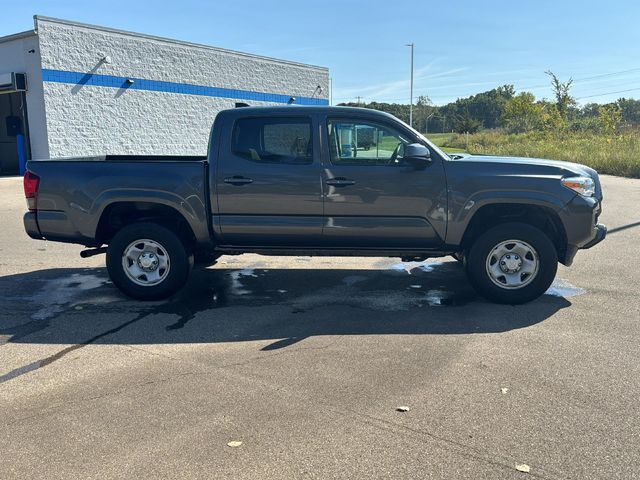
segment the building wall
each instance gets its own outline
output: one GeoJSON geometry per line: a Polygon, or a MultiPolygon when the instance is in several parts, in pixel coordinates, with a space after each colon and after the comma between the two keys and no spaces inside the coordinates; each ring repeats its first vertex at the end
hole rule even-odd
{"type": "Polygon", "coordinates": [[[236,102],[244,102],[254,105],[283,104],[293,95],[297,103],[326,104],[329,90],[328,69],[254,56],[215,48],[44,18],[35,17],[41,52],[50,154],[52,158],[75,155],[120,154],[174,154],[205,155],[209,131],[216,113],[222,109],[233,108],[236,102]],[[110,57],[108,62],[100,61],[105,56],[110,57]]]}
{"type": "Polygon", "coordinates": [[[28,123],[29,122],[31,152],[32,158],[47,158],[49,154],[44,104],[44,95],[40,62],[40,56],[37,36],[33,33],[26,33],[0,39],[0,73],[14,72],[27,74],[27,85],[28,89],[26,95],[28,123]]]}

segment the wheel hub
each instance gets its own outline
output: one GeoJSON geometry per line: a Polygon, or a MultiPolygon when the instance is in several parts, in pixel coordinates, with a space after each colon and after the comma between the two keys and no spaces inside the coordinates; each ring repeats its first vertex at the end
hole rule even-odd
{"type": "Polygon", "coordinates": [[[498,243],[488,254],[486,260],[486,271],[491,281],[496,285],[502,288],[509,289],[516,289],[524,287],[533,281],[533,279],[537,276],[539,268],[539,258],[537,252],[530,244],[518,239],[510,239],[498,243]]]}
{"type": "Polygon", "coordinates": [[[158,257],[152,252],[144,252],[139,255],[137,260],[138,266],[142,269],[148,271],[153,271],[158,268],[159,262],[158,257]]]}
{"type": "Polygon", "coordinates": [[[168,277],[171,265],[168,251],[161,244],[154,240],[150,239],[138,239],[129,244],[124,250],[122,254],[122,266],[125,274],[132,282],[140,286],[153,286],[162,282],[168,277]]]}
{"type": "Polygon", "coordinates": [[[521,269],[522,265],[522,260],[518,254],[507,253],[500,258],[500,268],[503,272],[508,273],[513,273],[517,272],[521,269]]]}

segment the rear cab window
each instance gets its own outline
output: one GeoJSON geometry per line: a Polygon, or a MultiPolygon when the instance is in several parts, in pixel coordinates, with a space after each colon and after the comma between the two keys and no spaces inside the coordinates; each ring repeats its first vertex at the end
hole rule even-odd
{"type": "Polygon", "coordinates": [[[250,117],[238,119],[235,123],[232,135],[231,150],[234,155],[256,163],[295,164],[301,165],[313,163],[313,147],[311,118],[306,117],[250,117]]]}

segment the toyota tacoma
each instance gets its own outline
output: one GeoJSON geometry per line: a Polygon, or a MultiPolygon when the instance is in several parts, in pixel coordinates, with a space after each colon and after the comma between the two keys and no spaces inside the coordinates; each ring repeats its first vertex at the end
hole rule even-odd
{"type": "Polygon", "coordinates": [[[533,300],[546,291],[555,277],[558,262],[570,266],[578,250],[590,248],[605,238],[606,227],[598,223],[603,195],[597,172],[580,164],[538,159],[477,156],[450,157],[417,131],[390,115],[373,110],[345,107],[238,107],[218,113],[212,128],[206,157],[173,156],[115,156],[29,161],[24,179],[28,210],[23,219],[29,237],[85,245],[83,256],[105,253],[108,272],[115,286],[131,297],[145,300],[166,298],[184,286],[194,264],[212,265],[219,256],[249,253],[275,255],[400,257],[404,262],[451,255],[462,262],[472,286],[487,299],[513,305],[533,300]]]}

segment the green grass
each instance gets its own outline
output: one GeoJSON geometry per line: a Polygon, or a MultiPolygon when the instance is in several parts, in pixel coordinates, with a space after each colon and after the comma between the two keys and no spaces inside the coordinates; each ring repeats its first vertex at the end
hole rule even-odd
{"type": "Polygon", "coordinates": [[[431,141],[437,145],[440,146],[448,141],[453,137],[457,135],[454,133],[428,133],[424,135],[431,141]]]}
{"type": "Polygon", "coordinates": [[[568,132],[560,134],[554,134],[538,132],[517,135],[486,131],[467,136],[459,134],[445,134],[427,135],[430,140],[449,151],[465,151],[474,154],[532,157],[562,160],[584,164],[596,169],[600,173],[635,178],[640,178],[640,131],[635,131],[607,136],[599,134],[580,132],[568,132]]]}
{"type": "Polygon", "coordinates": [[[451,139],[458,134],[452,133],[429,133],[424,135],[436,145],[440,148],[447,153],[458,153],[466,151],[458,147],[451,147],[446,145],[451,139]]]}

